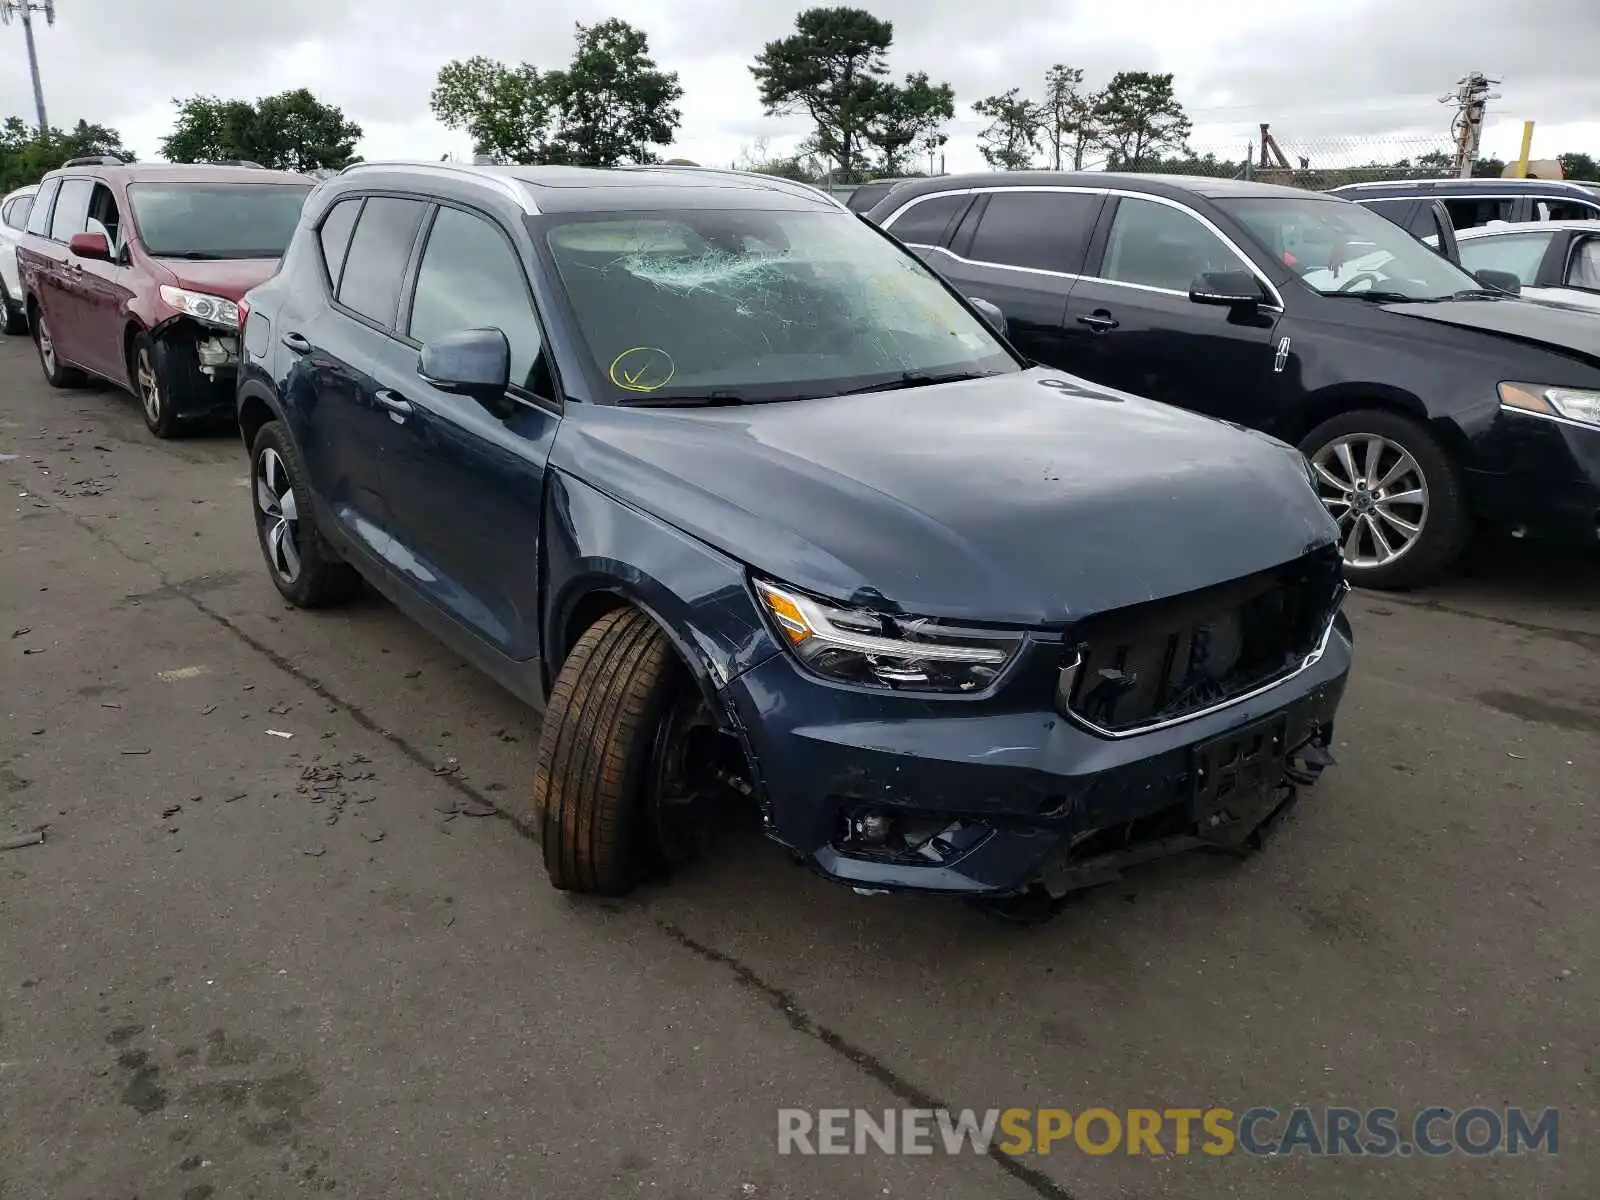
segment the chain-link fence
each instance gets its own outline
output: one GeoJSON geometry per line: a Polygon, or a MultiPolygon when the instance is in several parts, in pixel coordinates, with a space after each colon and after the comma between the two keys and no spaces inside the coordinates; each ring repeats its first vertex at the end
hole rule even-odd
{"type": "MultiPolygon", "coordinates": [[[[1348,137],[1300,137],[1274,135],[1264,147],[1259,136],[1234,142],[1214,141],[1189,146],[1183,153],[1148,156],[1131,169],[1141,171],[1256,180],[1319,190],[1356,182],[1393,179],[1436,178],[1453,174],[1454,149],[1446,136],[1348,137]]],[[[1119,166],[1114,154],[1092,164],[1103,169],[1119,166]]],[[[1503,163],[1482,163],[1482,173],[1498,175],[1503,163]]]]}

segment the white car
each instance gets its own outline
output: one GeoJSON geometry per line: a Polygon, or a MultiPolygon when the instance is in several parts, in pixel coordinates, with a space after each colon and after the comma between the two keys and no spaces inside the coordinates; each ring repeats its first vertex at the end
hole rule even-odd
{"type": "Polygon", "coordinates": [[[1515,274],[1522,283],[1522,296],[1534,300],[1551,301],[1600,311],[1600,220],[1501,222],[1456,232],[1462,267],[1472,273],[1488,268],[1515,274]]]}
{"type": "Polygon", "coordinates": [[[16,249],[24,231],[38,185],[28,185],[11,192],[0,198],[0,325],[6,334],[19,335],[27,332],[26,312],[20,283],[16,249]]]}

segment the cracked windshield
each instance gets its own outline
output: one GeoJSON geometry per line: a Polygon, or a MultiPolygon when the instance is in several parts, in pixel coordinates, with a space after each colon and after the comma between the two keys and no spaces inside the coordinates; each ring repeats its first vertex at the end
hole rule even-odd
{"type": "Polygon", "coordinates": [[[921,264],[845,213],[779,209],[652,213],[563,223],[547,231],[547,243],[596,365],[623,398],[704,398],[724,401],[793,399],[901,383],[907,375],[946,379],[1014,371],[1018,367],[993,335],[921,264]]]}

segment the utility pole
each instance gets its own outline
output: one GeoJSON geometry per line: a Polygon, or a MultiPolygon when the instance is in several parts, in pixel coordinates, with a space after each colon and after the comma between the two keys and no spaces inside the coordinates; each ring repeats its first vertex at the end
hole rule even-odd
{"type": "Polygon", "coordinates": [[[1456,175],[1461,178],[1470,178],[1478,157],[1482,130],[1488,100],[1501,98],[1499,93],[1492,93],[1489,89],[1502,81],[1489,78],[1481,72],[1473,71],[1459,80],[1456,92],[1439,98],[1441,103],[1454,104],[1457,110],[1450,126],[1456,147],[1454,167],[1456,175]]]}
{"type": "Polygon", "coordinates": [[[0,23],[10,25],[13,16],[19,16],[24,32],[37,116],[40,139],[48,137],[49,129],[44,101],[32,24],[32,15],[37,12],[44,14],[47,25],[53,26],[55,19],[54,0],[0,0],[0,23]]]}

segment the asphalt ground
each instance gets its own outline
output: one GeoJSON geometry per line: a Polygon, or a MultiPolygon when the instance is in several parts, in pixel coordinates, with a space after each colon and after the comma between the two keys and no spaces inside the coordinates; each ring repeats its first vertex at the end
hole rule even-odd
{"type": "Polygon", "coordinates": [[[1036,929],[1014,929],[961,906],[909,897],[864,898],[811,877],[746,827],[692,873],[616,904],[569,898],[548,887],[535,845],[493,813],[530,784],[536,719],[375,597],[329,614],[289,611],[268,582],[251,529],[244,453],[228,432],[160,444],[145,433],[133,398],[109,389],[49,390],[25,339],[5,339],[0,367],[0,841],[46,826],[45,843],[0,852],[0,1196],[7,1200],[332,1196],[489,1198],[996,1197],[1589,1197],[1600,1193],[1595,1091],[1600,1063],[1600,564],[1532,547],[1476,546],[1461,578],[1423,593],[1352,597],[1358,656],[1331,769],[1259,856],[1242,864],[1195,856],[1138,869],[1036,929]],[[780,1108],[1129,1108],[1468,1107],[1559,1109],[1559,1153],[1389,1157],[1231,1154],[1086,1154],[1069,1140],[1047,1155],[779,1155],[780,1108]]]}

